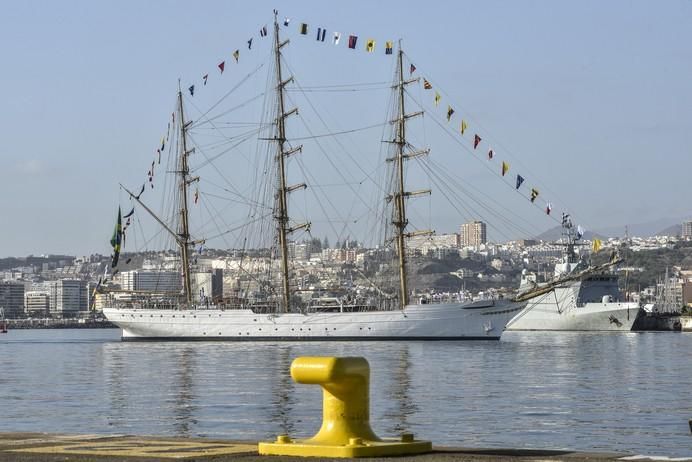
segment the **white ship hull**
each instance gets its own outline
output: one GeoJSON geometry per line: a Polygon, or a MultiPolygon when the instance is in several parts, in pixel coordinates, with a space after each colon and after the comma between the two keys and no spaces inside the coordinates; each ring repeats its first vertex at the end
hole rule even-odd
{"type": "Polygon", "coordinates": [[[215,340],[238,341],[281,340],[398,340],[408,339],[427,340],[499,339],[508,321],[523,309],[524,304],[500,300],[486,302],[409,305],[403,310],[387,311],[332,312],[269,314],[256,313],[249,309],[220,310],[216,309],[183,310],[124,308],[104,308],[103,312],[107,319],[122,328],[122,340],[215,340]]]}
{"type": "Polygon", "coordinates": [[[528,301],[526,308],[508,323],[507,330],[514,331],[630,331],[639,311],[638,303],[610,302],[604,303],[595,302],[576,304],[573,297],[561,303],[558,300],[564,300],[565,292],[570,288],[557,288],[549,293],[528,301]]]}

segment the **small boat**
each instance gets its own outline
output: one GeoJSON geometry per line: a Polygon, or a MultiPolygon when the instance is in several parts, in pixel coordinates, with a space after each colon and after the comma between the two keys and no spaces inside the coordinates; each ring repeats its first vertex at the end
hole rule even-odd
{"type": "Polygon", "coordinates": [[[673,331],[677,332],[683,330],[681,315],[681,300],[676,299],[674,287],[676,279],[669,276],[667,267],[664,280],[658,282],[656,297],[654,303],[647,303],[643,305],[639,316],[633,327],[633,331],[673,331]]]}
{"type": "Polygon", "coordinates": [[[8,331],[8,325],[6,320],[4,317],[4,311],[2,307],[0,307],[0,333],[7,333],[8,331]]]}

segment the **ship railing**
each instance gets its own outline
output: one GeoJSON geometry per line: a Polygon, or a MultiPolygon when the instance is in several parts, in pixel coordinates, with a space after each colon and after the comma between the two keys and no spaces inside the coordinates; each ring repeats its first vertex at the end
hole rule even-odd
{"type": "Polygon", "coordinates": [[[371,312],[374,311],[386,311],[398,308],[398,300],[391,298],[377,298],[373,299],[362,297],[357,297],[353,299],[348,298],[330,297],[321,297],[321,298],[310,300],[305,309],[305,313],[314,313],[318,312],[329,313],[371,312]]]}
{"type": "Polygon", "coordinates": [[[418,298],[418,302],[421,304],[437,304],[460,303],[467,303],[472,301],[487,300],[494,300],[499,297],[489,294],[481,298],[473,298],[461,293],[441,293],[439,294],[433,294],[423,295],[418,298]]]}
{"type": "Polygon", "coordinates": [[[129,301],[118,301],[113,303],[113,307],[121,309],[136,309],[159,310],[175,310],[180,308],[180,304],[175,302],[170,302],[162,301],[158,302],[150,301],[152,302],[129,301]]]}
{"type": "Polygon", "coordinates": [[[306,310],[308,313],[323,312],[336,313],[357,312],[380,311],[384,309],[379,306],[370,304],[342,304],[336,305],[321,305],[317,304],[308,306],[306,310]]]}

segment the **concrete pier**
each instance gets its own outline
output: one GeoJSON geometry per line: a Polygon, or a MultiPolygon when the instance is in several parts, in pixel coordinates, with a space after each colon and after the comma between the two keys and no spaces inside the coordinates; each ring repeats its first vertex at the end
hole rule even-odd
{"type": "MultiPolygon", "coordinates": [[[[250,441],[238,441],[211,439],[129,436],[83,435],[63,435],[36,433],[0,433],[0,462],[37,462],[42,461],[57,462],[74,461],[78,462],[131,461],[141,462],[173,460],[217,461],[237,461],[241,462],[318,460],[317,459],[282,456],[260,456],[257,451],[257,443],[250,441]]],[[[388,460],[397,462],[506,461],[585,461],[594,462],[624,460],[649,460],[645,457],[625,454],[587,453],[569,451],[504,449],[452,448],[433,447],[433,452],[427,454],[389,458],[388,460]]],[[[320,461],[328,460],[343,461],[344,459],[319,458],[320,461]]],[[[387,460],[384,458],[372,458],[368,460],[387,460]]]]}

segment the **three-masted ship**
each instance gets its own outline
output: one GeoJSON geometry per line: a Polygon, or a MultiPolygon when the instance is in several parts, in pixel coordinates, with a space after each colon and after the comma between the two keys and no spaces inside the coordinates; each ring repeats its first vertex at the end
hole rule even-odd
{"type": "Polygon", "coordinates": [[[279,24],[275,13],[274,23],[273,52],[276,101],[272,135],[268,140],[274,144],[275,193],[272,213],[276,239],[276,256],[280,261],[280,287],[266,290],[264,299],[240,297],[236,299],[206,303],[196,303],[191,282],[191,251],[199,243],[191,238],[188,221],[189,186],[197,179],[190,174],[187,158],[191,152],[186,141],[188,126],[183,108],[182,91],[178,91],[177,120],[179,138],[178,159],[176,171],[179,197],[178,226],[174,229],[156,216],[137,195],[126,189],[129,197],[153,215],[166,232],[172,236],[179,249],[182,272],[182,294],[172,299],[160,296],[144,298],[138,297],[117,301],[112,297],[103,311],[107,319],[122,328],[122,340],[230,340],[243,341],[268,340],[431,340],[499,339],[508,321],[524,308],[525,303],[504,299],[468,301],[455,300],[432,304],[425,299],[411,300],[406,243],[408,238],[429,232],[409,230],[405,201],[430,191],[408,191],[405,184],[405,164],[409,159],[428,154],[427,150],[417,151],[412,149],[406,137],[406,123],[418,113],[406,113],[404,88],[418,79],[405,79],[402,49],[398,50],[394,88],[397,112],[392,123],[394,135],[390,142],[392,155],[387,161],[392,173],[391,190],[385,199],[391,208],[388,220],[392,230],[389,242],[396,257],[398,288],[389,292],[378,290],[378,297],[318,298],[307,304],[299,302],[292,294],[289,259],[289,236],[299,230],[309,229],[310,223],[290,224],[288,198],[291,192],[306,186],[287,184],[286,159],[301,149],[288,145],[285,120],[296,111],[285,108],[285,90],[293,80],[282,75],[282,49],[290,41],[281,39],[279,24]]]}

